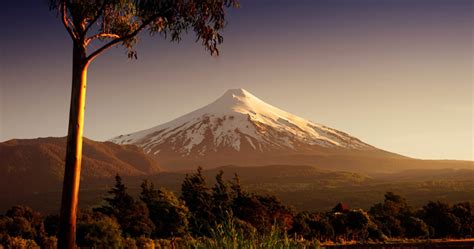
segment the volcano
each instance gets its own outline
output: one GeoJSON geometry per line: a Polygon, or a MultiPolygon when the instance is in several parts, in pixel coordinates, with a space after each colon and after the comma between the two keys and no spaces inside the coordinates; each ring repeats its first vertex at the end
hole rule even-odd
{"type": "Polygon", "coordinates": [[[129,134],[117,136],[109,141],[119,144],[133,144],[143,148],[146,153],[153,156],[163,167],[174,170],[193,168],[200,166],[207,168],[228,165],[238,165],[242,166],[253,165],[286,164],[306,164],[338,169],[362,169],[367,167],[359,167],[360,161],[365,161],[369,158],[380,161],[385,158],[396,159],[405,159],[405,157],[384,151],[374,147],[346,133],[308,120],[289,113],[267,103],[243,89],[230,89],[219,98],[210,104],[171,121],[148,129],[129,134]],[[351,161],[355,157],[359,157],[358,162],[351,161]]]}

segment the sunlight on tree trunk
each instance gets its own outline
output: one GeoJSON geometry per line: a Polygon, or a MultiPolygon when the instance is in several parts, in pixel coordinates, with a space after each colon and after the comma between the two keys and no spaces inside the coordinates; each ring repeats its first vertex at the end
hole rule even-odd
{"type": "Polygon", "coordinates": [[[86,93],[87,70],[88,64],[86,60],[86,54],[84,48],[74,42],[73,55],[73,72],[69,122],[64,179],[63,184],[60,218],[60,226],[58,240],[58,248],[75,248],[76,221],[76,217],[80,179],[82,153],[84,120],[86,93]]]}
{"type": "Polygon", "coordinates": [[[224,0],[202,1],[197,0],[181,1],[144,1],[136,0],[112,1],[106,0],[86,1],[49,0],[50,10],[56,10],[73,42],[73,56],[72,87],[68,133],[66,155],[58,239],[58,248],[75,248],[76,218],[80,178],[83,136],[87,72],[88,65],[98,56],[113,46],[120,45],[127,49],[129,58],[137,58],[136,51],[132,49],[138,40],[136,36],[143,30],[147,30],[150,35],[159,34],[172,41],[181,41],[181,34],[186,33],[191,26],[197,36],[197,40],[213,55],[218,55],[218,45],[224,41],[220,33],[225,25],[225,8],[238,7],[237,0],[224,0]],[[97,49],[87,52],[88,46],[94,41],[102,45],[97,49]]]}

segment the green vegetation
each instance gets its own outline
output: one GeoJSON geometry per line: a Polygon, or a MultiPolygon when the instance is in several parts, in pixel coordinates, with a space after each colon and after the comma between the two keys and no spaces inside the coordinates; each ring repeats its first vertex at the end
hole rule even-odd
{"type": "MultiPolygon", "coordinates": [[[[91,210],[81,210],[78,216],[77,235],[77,245],[82,248],[275,248],[318,248],[322,245],[343,244],[349,241],[361,243],[388,243],[394,240],[404,240],[408,238],[415,240],[438,238],[468,238],[474,236],[474,207],[469,201],[452,205],[442,202],[429,202],[417,209],[409,206],[405,198],[391,192],[386,193],[382,202],[374,204],[368,211],[361,209],[350,209],[347,204],[340,203],[327,212],[298,212],[283,203],[276,196],[252,193],[242,187],[239,175],[225,179],[222,170],[216,174],[213,186],[209,187],[201,169],[195,173],[188,175],[183,180],[179,197],[164,188],[155,189],[154,184],[146,180],[142,182],[139,198],[135,198],[128,191],[120,176],[116,176],[114,185],[100,204],[91,210]]],[[[0,216],[0,244],[8,248],[56,248],[59,220],[57,215],[49,215],[45,217],[28,207],[14,206],[0,216]]]]}

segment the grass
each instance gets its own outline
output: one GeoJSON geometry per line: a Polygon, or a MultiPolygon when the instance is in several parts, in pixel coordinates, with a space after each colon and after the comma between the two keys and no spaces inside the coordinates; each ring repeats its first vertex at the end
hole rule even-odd
{"type": "Polygon", "coordinates": [[[161,241],[165,243],[158,242],[156,246],[163,249],[182,248],[205,249],[213,248],[218,249],[301,249],[319,249],[319,243],[316,241],[297,240],[289,237],[285,232],[282,232],[274,226],[268,233],[260,234],[254,229],[241,227],[238,222],[231,218],[222,224],[219,224],[216,228],[211,231],[211,235],[208,237],[194,238],[191,237],[178,239],[172,242],[168,241],[161,241]]]}

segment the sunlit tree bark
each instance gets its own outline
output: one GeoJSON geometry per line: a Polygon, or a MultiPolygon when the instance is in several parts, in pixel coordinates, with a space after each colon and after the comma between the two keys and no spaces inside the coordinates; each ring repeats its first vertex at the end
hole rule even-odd
{"type": "Polygon", "coordinates": [[[115,45],[121,45],[127,49],[129,58],[137,58],[137,54],[133,47],[138,41],[137,36],[142,30],[147,30],[150,35],[158,34],[172,41],[180,41],[182,33],[186,32],[190,27],[196,33],[197,41],[201,41],[203,46],[213,55],[219,52],[217,46],[224,40],[219,32],[225,27],[225,9],[238,6],[236,0],[93,0],[49,0],[50,9],[56,11],[73,42],[73,54],[72,85],[68,133],[60,217],[58,248],[75,248],[76,218],[80,179],[85,108],[88,66],[94,59],[115,45]],[[88,46],[94,42],[101,45],[94,51],[88,51],[88,46]]]}

